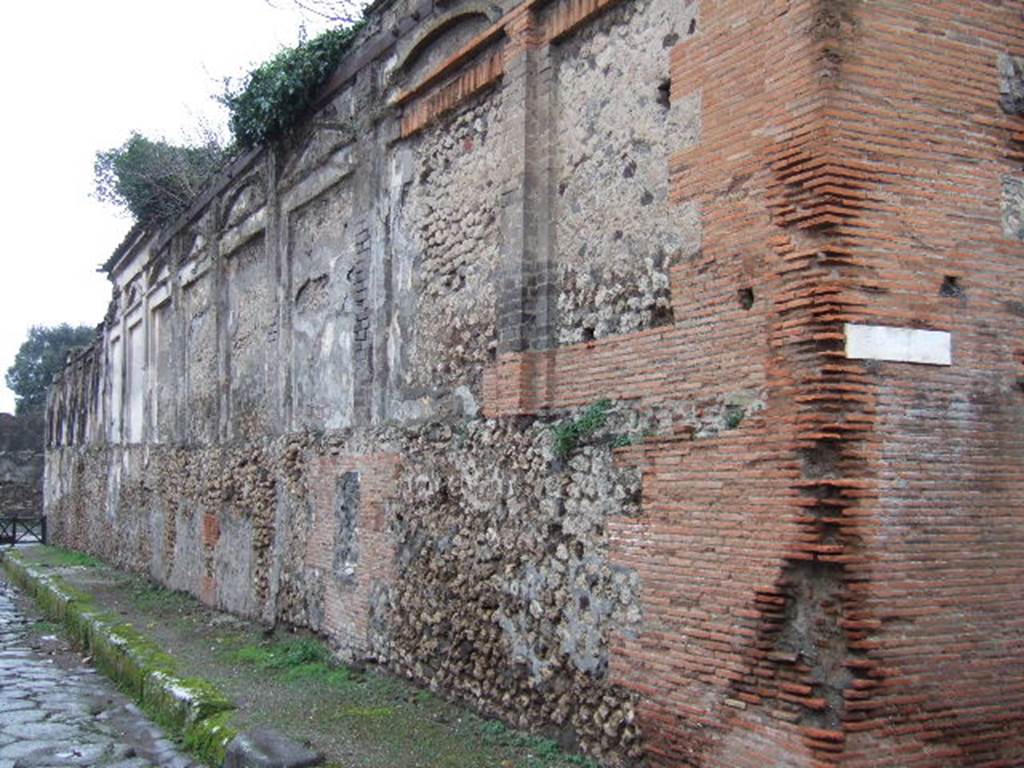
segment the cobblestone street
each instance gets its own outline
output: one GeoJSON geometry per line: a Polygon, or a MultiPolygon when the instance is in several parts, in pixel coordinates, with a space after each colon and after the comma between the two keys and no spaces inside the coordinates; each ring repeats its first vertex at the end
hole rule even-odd
{"type": "Polygon", "coordinates": [[[154,765],[164,768],[186,768],[193,765],[158,728],[105,678],[87,666],[62,638],[30,630],[35,618],[29,605],[0,573],[0,768],[55,768],[67,766],[102,766],[106,768],[138,768],[154,765]]]}

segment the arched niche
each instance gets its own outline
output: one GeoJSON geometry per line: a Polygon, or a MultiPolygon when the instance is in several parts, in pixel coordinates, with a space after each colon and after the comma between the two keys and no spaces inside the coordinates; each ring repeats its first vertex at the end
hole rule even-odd
{"type": "Polygon", "coordinates": [[[501,15],[499,7],[486,3],[467,3],[435,19],[403,46],[398,53],[397,64],[393,67],[390,77],[393,85],[406,89],[416,85],[437,66],[494,23],[501,15]]]}
{"type": "Polygon", "coordinates": [[[229,228],[238,224],[244,220],[252,213],[260,208],[265,204],[266,196],[264,180],[260,174],[253,174],[234,187],[226,196],[222,203],[221,210],[222,227],[229,228]]]}

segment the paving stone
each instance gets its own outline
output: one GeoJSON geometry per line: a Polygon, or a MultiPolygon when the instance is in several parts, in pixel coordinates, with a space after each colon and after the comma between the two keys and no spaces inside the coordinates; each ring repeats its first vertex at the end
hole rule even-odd
{"type": "Polygon", "coordinates": [[[20,740],[1,749],[0,750],[0,758],[16,760],[30,754],[43,750],[52,748],[54,744],[43,741],[35,741],[23,739],[18,739],[20,740]]]}
{"type": "Polygon", "coordinates": [[[111,744],[80,743],[71,745],[51,743],[44,748],[38,749],[17,759],[15,763],[16,768],[44,768],[52,765],[73,766],[106,766],[113,756],[111,744]]]}
{"type": "Polygon", "coordinates": [[[13,726],[24,724],[42,722],[46,720],[48,714],[35,707],[28,707],[15,710],[0,709],[3,714],[2,723],[0,723],[0,734],[13,726]]]}
{"type": "Polygon", "coordinates": [[[31,709],[35,709],[35,704],[26,697],[22,696],[15,696],[15,691],[5,692],[4,697],[0,698],[0,713],[5,713],[31,709]]]}
{"type": "Polygon", "coordinates": [[[0,768],[67,768],[71,766],[94,766],[98,768],[194,768],[195,764],[178,750],[173,743],[105,678],[94,671],[75,662],[70,649],[63,641],[50,637],[44,642],[29,631],[31,623],[15,601],[15,590],[0,573],[0,768]]]}
{"type": "Polygon", "coordinates": [[[20,737],[26,739],[37,741],[57,741],[66,739],[71,740],[78,734],[79,730],[72,725],[50,722],[24,723],[18,728],[20,737]]]}

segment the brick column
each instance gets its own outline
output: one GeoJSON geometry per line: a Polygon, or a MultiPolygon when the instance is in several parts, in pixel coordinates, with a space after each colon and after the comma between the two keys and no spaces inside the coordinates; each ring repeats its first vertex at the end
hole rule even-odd
{"type": "Polygon", "coordinates": [[[506,28],[509,40],[504,51],[505,95],[511,113],[508,118],[511,154],[519,165],[503,198],[503,269],[498,300],[498,351],[502,354],[550,347],[554,329],[552,269],[551,184],[551,53],[532,7],[524,6],[510,16],[506,28]]]}

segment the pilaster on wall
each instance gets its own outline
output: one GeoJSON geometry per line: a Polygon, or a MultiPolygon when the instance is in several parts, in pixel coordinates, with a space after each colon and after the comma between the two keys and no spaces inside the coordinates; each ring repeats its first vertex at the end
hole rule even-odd
{"type": "Polygon", "coordinates": [[[229,300],[226,276],[226,259],[222,249],[222,239],[218,238],[211,244],[212,254],[212,262],[211,269],[214,300],[211,307],[214,317],[216,346],[215,355],[217,363],[218,380],[220,387],[217,400],[218,406],[217,417],[218,429],[217,433],[218,441],[223,442],[230,438],[230,386],[231,354],[228,319],[226,310],[229,300]]]}
{"type": "MultiPolygon", "coordinates": [[[[168,357],[169,363],[169,375],[174,376],[180,388],[188,390],[188,372],[185,340],[187,336],[187,327],[183,312],[172,312],[170,320],[173,329],[172,336],[176,341],[170,345],[168,357]]],[[[172,251],[171,267],[168,280],[171,307],[181,307],[183,295],[181,272],[177,265],[183,261],[184,255],[181,251],[185,246],[184,242],[179,242],[172,251]]],[[[185,434],[185,414],[186,408],[181,398],[174,397],[170,422],[174,434],[179,435],[185,434]]]]}
{"type": "Polygon", "coordinates": [[[553,271],[554,231],[551,219],[554,197],[553,149],[553,107],[554,89],[551,44],[622,0],[569,0],[552,5],[530,0],[517,6],[439,66],[410,91],[401,94],[392,102],[403,107],[401,134],[407,137],[498,80],[503,80],[503,98],[509,109],[507,132],[516,167],[507,190],[503,190],[502,213],[503,270],[500,279],[497,304],[498,354],[509,354],[550,348],[554,343],[557,287],[553,271]]]}
{"type": "Polygon", "coordinates": [[[277,421],[276,432],[285,432],[293,429],[293,410],[294,374],[292,362],[293,328],[292,303],[291,299],[293,290],[292,263],[293,255],[289,246],[289,231],[288,220],[284,214],[279,186],[279,171],[282,161],[277,150],[267,151],[266,167],[267,181],[267,199],[265,204],[268,215],[264,237],[270,253],[277,257],[271,266],[274,272],[276,322],[279,329],[277,337],[278,359],[276,370],[272,369],[268,378],[274,380],[276,385],[274,414],[277,421]]]}
{"type": "Polygon", "coordinates": [[[547,348],[552,343],[554,302],[551,269],[553,228],[551,224],[552,196],[551,142],[552,110],[552,66],[549,46],[544,38],[536,12],[531,4],[524,4],[510,13],[505,28],[508,39],[504,49],[504,94],[509,107],[509,138],[517,167],[513,174],[513,182],[503,195],[503,267],[498,302],[498,352],[502,353],[547,348]]]}
{"type": "Polygon", "coordinates": [[[374,307],[371,306],[372,294],[371,290],[374,266],[370,229],[364,224],[357,231],[354,244],[353,301],[355,307],[353,365],[355,370],[353,406],[354,410],[353,418],[358,423],[371,423],[374,403],[375,338],[374,307]]]}

